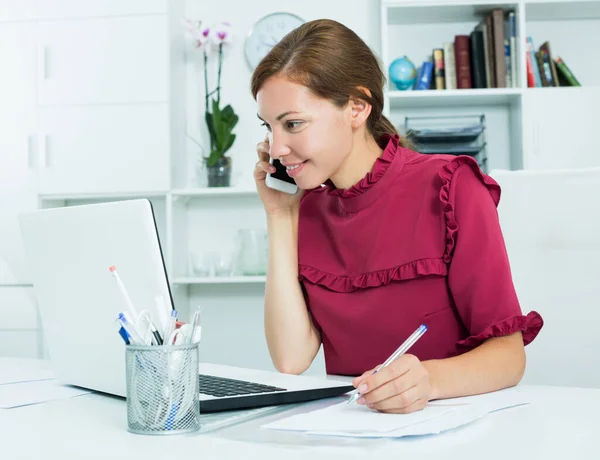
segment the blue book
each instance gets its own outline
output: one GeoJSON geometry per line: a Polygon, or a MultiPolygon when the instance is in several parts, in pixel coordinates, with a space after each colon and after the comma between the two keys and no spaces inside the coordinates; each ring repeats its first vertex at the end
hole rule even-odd
{"type": "Polygon", "coordinates": [[[419,83],[421,79],[423,72],[423,66],[419,67],[417,73],[412,89],[415,90],[416,90],[419,83]]]}
{"type": "Polygon", "coordinates": [[[432,61],[425,61],[422,66],[421,72],[420,73],[420,77],[417,82],[415,90],[426,90],[430,89],[432,83],[433,77],[434,66],[432,61]]]}
{"type": "Polygon", "coordinates": [[[506,75],[506,87],[509,88],[513,86],[512,79],[512,68],[511,51],[509,39],[505,39],[504,42],[505,55],[506,75]]]}
{"type": "Polygon", "coordinates": [[[537,59],[535,55],[535,51],[532,37],[528,35],[527,41],[530,46],[531,51],[530,52],[532,64],[532,69],[534,73],[535,87],[542,87],[540,71],[537,59]]]}

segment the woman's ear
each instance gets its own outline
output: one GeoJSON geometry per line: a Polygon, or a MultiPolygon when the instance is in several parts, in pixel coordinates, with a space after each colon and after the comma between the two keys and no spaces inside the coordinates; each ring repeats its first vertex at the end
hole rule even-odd
{"type": "MultiPolygon", "coordinates": [[[[365,124],[371,112],[372,106],[367,102],[363,99],[359,98],[351,97],[349,102],[351,110],[351,120],[352,128],[356,129],[360,127],[365,124]]],[[[371,92],[366,88],[362,87],[358,87],[359,92],[364,93],[369,99],[371,96],[371,92]]]]}

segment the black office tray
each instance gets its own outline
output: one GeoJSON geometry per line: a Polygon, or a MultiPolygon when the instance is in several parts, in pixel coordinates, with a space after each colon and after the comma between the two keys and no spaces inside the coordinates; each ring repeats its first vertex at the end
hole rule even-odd
{"type": "Polygon", "coordinates": [[[410,139],[417,143],[425,142],[430,143],[447,143],[451,142],[456,143],[466,143],[476,141],[483,131],[483,125],[478,124],[470,126],[447,128],[433,128],[413,129],[409,131],[408,135],[410,139]]]}
{"type": "Polygon", "coordinates": [[[420,153],[427,154],[442,154],[461,155],[465,155],[474,156],[478,154],[485,148],[485,144],[477,145],[433,145],[416,145],[417,149],[420,153]]]}

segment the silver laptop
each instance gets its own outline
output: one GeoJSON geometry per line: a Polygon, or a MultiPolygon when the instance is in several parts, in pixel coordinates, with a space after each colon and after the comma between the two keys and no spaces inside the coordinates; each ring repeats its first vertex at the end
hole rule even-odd
{"type": "MultiPolygon", "coordinates": [[[[173,303],[153,211],[150,200],[133,200],[41,210],[20,215],[20,226],[30,272],[39,306],[45,339],[56,376],[61,382],[115,395],[126,396],[124,342],[117,332],[115,319],[120,312],[127,308],[108,267],[115,266],[121,278],[127,281],[127,289],[133,305],[144,305],[153,318],[159,318],[154,296],[160,295],[172,309],[173,303]]],[[[203,412],[248,408],[311,400],[341,395],[353,389],[348,383],[323,378],[291,375],[202,362],[200,369],[200,407],[203,412]]]]}

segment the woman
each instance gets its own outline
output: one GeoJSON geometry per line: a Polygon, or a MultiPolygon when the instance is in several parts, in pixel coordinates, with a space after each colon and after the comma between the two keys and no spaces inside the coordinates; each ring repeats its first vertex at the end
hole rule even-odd
{"type": "Polygon", "coordinates": [[[302,373],[310,366],[322,342],[328,374],[361,375],[352,381],[362,394],[359,403],[383,412],[406,413],[422,409],[429,400],[484,393],[516,385],[525,371],[524,346],[533,340],[544,323],[536,311],[523,316],[515,291],[496,209],[500,195],[498,183],[482,173],[473,158],[444,155],[422,155],[409,149],[382,113],[384,76],[373,53],[355,33],[333,20],[319,20],[306,23],[286,36],[262,61],[253,74],[251,88],[258,107],[258,115],[268,130],[267,138],[257,146],[259,159],[253,175],[266,212],[269,238],[269,261],[265,297],[265,326],[267,342],[274,365],[281,372],[302,373]],[[292,196],[266,187],[265,176],[275,170],[269,163],[269,155],[283,163],[301,190],[292,196]],[[376,374],[371,371],[381,363],[423,322],[429,330],[406,354],[376,374]]]}

